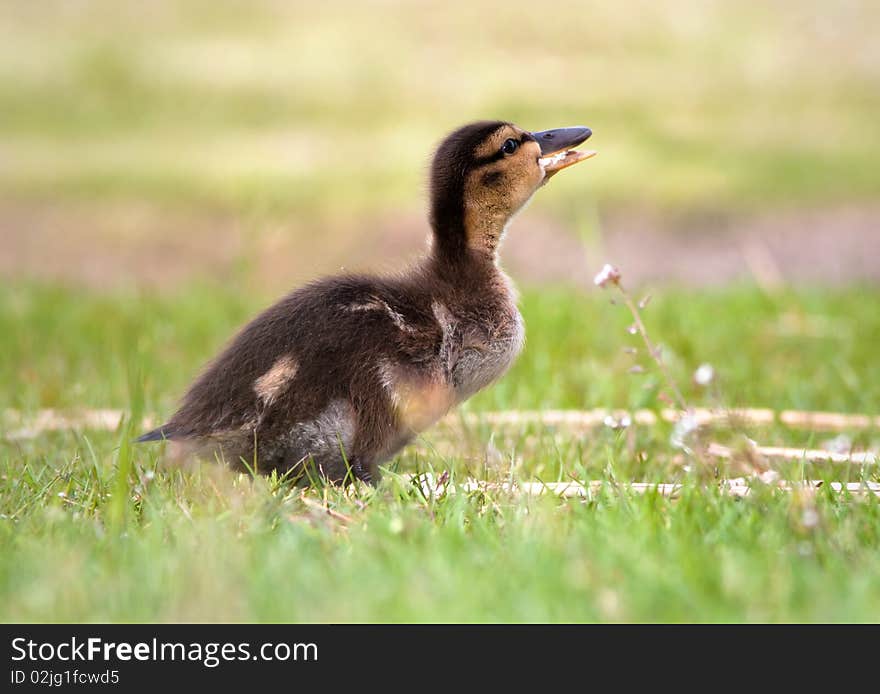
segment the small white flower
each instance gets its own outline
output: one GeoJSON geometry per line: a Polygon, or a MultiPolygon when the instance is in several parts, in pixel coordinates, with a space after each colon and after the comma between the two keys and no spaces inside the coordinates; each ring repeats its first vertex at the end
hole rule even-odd
{"type": "Polygon", "coordinates": [[[701,386],[707,386],[713,382],[715,378],[715,371],[711,364],[705,363],[699,366],[694,373],[693,378],[696,383],[701,386]]]}
{"type": "Polygon", "coordinates": [[[605,264],[598,274],[594,277],[594,283],[601,288],[606,288],[610,284],[619,284],[621,277],[620,271],[615,267],[609,264],[605,264]]]}
{"type": "Polygon", "coordinates": [[[841,434],[833,438],[825,441],[820,444],[823,449],[833,453],[844,454],[851,454],[853,447],[852,439],[845,434],[841,434]]]}
{"type": "Polygon", "coordinates": [[[604,425],[612,429],[624,429],[630,427],[633,422],[629,414],[623,414],[619,419],[611,415],[606,416],[603,421],[604,425]]]}
{"type": "MultiPolygon", "coordinates": [[[[765,484],[770,485],[774,484],[780,480],[781,476],[778,471],[774,470],[769,470],[762,473],[758,476],[761,482],[765,484]]],[[[750,441],[751,445],[755,442],[750,441]]]]}
{"type": "Polygon", "coordinates": [[[819,522],[819,515],[815,509],[811,508],[806,508],[803,512],[801,519],[802,526],[806,528],[814,528],[819,522]]]}
{"type": "Polygon", "coordinates": [[[675,447],[688,452],[691,450],[688,442],[692,434],[699,429],[699,423],[696,418],[691,413],[686,413],[677,421],[673,429],[670,439],[670,443],[675,447]]]}

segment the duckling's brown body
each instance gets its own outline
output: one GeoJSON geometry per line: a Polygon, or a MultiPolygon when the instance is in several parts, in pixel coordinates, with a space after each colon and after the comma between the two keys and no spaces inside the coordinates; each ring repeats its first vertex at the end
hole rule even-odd
{"type": "Polygon", "coordinates": [[[432,170],[432,247],[429,256],[411,271],[398,277],[340,276],[318,280],[291,293],[248,324],[192,385],[179,409],[167,423],[139,440],[171,439],[202,455],[221,454],[228,462],[254,464],[259,471],[310,472],[336,482],[356,477],[368,482],[376,479],[379,466],[453,407],[505,374],[521,349],[525,335],[512,285],[497,263],[497,247],[510,216],[520,208],[549,174],[540,165],[533,168],[523,156],[524,173],[510,166],[511,154],[494,155],[500,143],[521,137],[515,151],[529,143],[528,159],[537,161],[543,150],[532,135],[503,122],[468,125],[450,136],[439,148],[432,170]],[[497,184],[513,174],[520,183],[512,193],[497,190],[497,184]],[[473,187],[487,188],[482,197],[473,187]]]}

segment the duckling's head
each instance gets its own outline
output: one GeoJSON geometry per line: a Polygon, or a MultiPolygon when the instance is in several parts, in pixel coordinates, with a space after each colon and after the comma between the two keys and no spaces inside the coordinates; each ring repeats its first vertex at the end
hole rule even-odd
{"type": "Polygon", "coordinates": [[[596,152],[571,150],[591,136],[590,129],[582,126],[535,132],[529,132],[504,121],[482,121],[463,126],[451,133],[439,146],[432,162],[430,184],[434,254],[449,259],[464,257],[471,251],[489,255],[494,258],[508,222],[549,178],[559,171],[592,156],[596,152]]]}

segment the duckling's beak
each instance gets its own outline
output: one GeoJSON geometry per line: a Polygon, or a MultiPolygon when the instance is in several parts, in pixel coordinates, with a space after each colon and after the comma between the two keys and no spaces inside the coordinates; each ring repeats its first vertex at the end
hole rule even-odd
{"type": "Polygon", "coordinates": [[[582,126],[576,126],[530,133],[540,147],[541,155],[539,162],[545,173],[545,181],[559,171],[594,156],[596,152],[591,150],[577,151],[572,148],[586,141],[592,134],[590,128],[582,126]]]}

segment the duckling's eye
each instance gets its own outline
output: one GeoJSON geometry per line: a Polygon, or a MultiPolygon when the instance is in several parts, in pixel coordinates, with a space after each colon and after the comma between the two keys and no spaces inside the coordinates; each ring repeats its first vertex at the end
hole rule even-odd
{"type": "Polygon", "coordinates": [[[519,142],[512,138],[505,140],[500,150],[506,155],[511,155],[516,151],[519,146],[519,142]]]}

